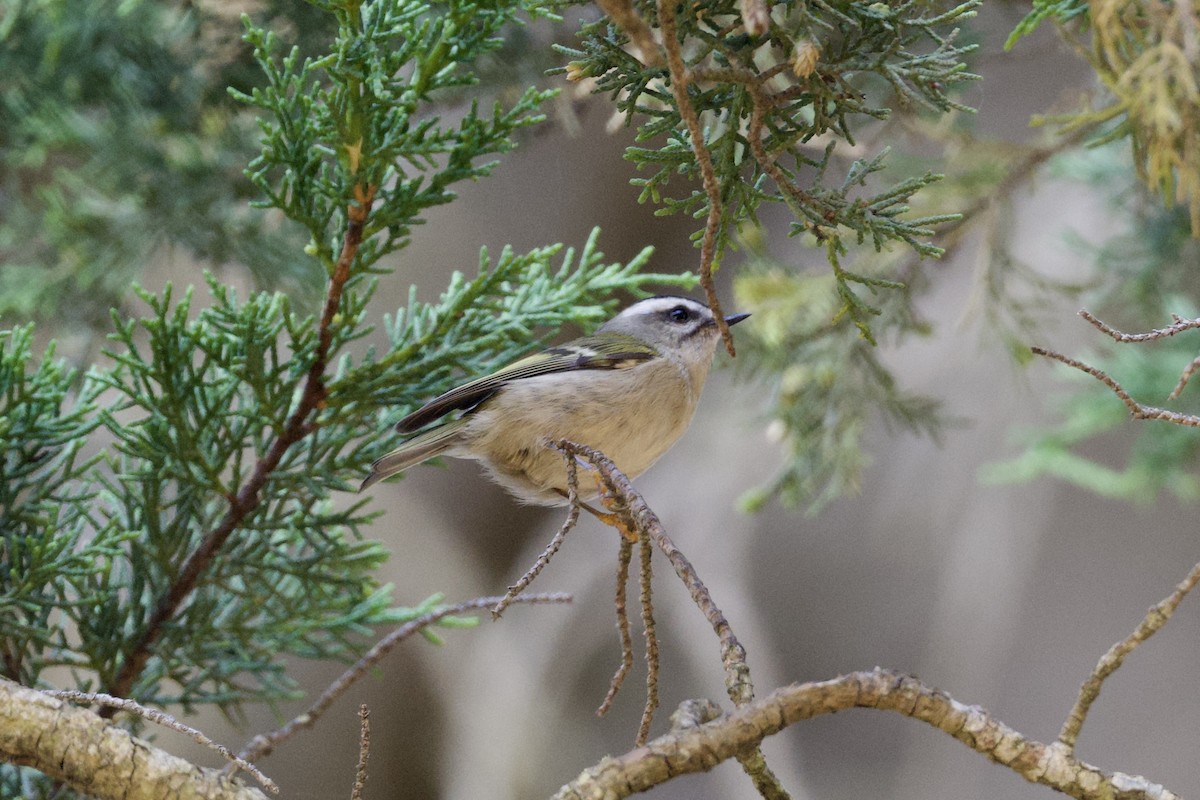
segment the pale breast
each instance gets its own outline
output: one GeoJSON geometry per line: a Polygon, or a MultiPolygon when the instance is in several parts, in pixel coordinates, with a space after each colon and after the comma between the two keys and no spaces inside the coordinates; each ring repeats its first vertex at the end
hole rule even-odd
{"type": "MultiPolygon", "coordinates": [[[[629,369],[561,373],[520,380],[509,385],[472,414],[463,438],[465,454],[484,462],[496,480],[525,501],[541,504],[561,504],[566,491],[566,468],[561,455],[545,446],[548,441],[566,439],[601,450],[630,478],[640,474],[666,452],[685,431],[693,415],[698,397],[686,373],[666,360],[658,359],[629,369]]],[[[592,499],[598,494],[593,481],[581,476],[579,488],[583,500],[592,499]]]]}

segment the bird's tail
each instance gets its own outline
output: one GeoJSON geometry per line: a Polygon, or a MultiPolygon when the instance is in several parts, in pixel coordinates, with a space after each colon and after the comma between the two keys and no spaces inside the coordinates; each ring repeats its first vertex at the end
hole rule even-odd
{"type": "Polygon", "coordinates": [[[406,442],[396,449],[384,455],[373,463],[370,473],[359,487],[361,492],[375,483],[443,453],[457,443],[457,436],[465,420],[458,419],[439,426],[406,442]]]}

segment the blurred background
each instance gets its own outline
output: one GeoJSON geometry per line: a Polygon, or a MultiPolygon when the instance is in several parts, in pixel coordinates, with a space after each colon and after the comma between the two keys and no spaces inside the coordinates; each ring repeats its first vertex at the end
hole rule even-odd
{"type": "MultiPolygon", "coordinates": [[[[919,265],[932,287],[917,302],[931,334],[881,345],[881,357],[906,390],[940,400],[950,421],[936,441],[875,420],[862,435],[870,461],[856,495],[834,499],[813,515],[768,501],[757,514],[740,510],[739,498],[771,481],[786,457],[770,428],[771,387],[738,371],[722,353],[690,432],[637,485],[707,584],[744,644],[760,696],[776,686],[880,666],[906,671],[1043,742],[1055,738],[1083,680],[1110,644],[1127,635],[1198,559],[1193,509],[1166,493],[1135,501],[1107,498],[1049,476],[1012,484],[981,480],[985,470],[1022,452],[1016,433],[1061,418],[1057,399],[1075,377],[1050,361],[1020,365],[980,310],[991,233],[973,230],[946,259],[919,265]]],[[[499,622],[443,632],[443,646],[410,640],[337,704],[315,730],[295,738],[260,765],[292,798],[345,796],[353,780],[360,702],[371,706],[373,729],[368,798],[544,798],[602,756],[631,749],[644,698],[640,632],[635,628],[636,667],[607,718],[593,716],[620,658],[612,600],[618,536],[586,516],[531,590],[572,592],[572,606],[512,607],[499,622]]],[[[606,256],[624,261],[651,243],[655,271],[695,269],[691,219],[656,217],[628,184],[634,169],[621,156],[632,134],[608,131],[609,105],[570,94],[570,86],[549,123],[531,132],[488,180],[461,187],[459,201],[435,210],[382,282],[370,310],[379,317],[406,302],[410,284],[432,299],[455,270],[473,270],[480,247],[526,249],[556,241],[580,247],[597,224],[606,256]]],[[[518,506],[469,462],[422,467],[371,491],[383,513],[370,532],[398,553],[381,573],[399,602],[415,604],[438,591],[451,601],[502,592],[531,565],[562,521],[562,512],[518,506]]],[[[795,798],[1023,798],[1050,796],[931,728],[894,714],[855,711],[798,724],[765,744],[768,760],[795,798]]],[[[1200,697],[1194,692],[1200,612],[1189,599],[1172,622],[1107,682],[1079,741],[1079,756],[1106,769],[1142,774],[1183,794],[1197,785],[1200,697]]],[[[1091,72],[1050,30],[1042,30],[1009,54],[1001,46],[1026,9],[988,3],[970,33],[981,44],[973,68],[983,76],[960,99],[978,110],[972,133],[988,145],[1042,142],[1029,117],[1071,102],[1092,84],[1091,72]]],[[[1059,169],[1019,188],[1003,230],[1011,252],[1053,280],[1087,285],[1094,269],[1091,254],[1122,222],[1104,187],[1059,169]]],[[[717,640],[661,557],[653,584],[662,658],[662,705],[652,735],[666,731],[669,712],[686,697],[726,701],[717,640]]],[[[1084,297],[1059,297],[1030,312],[1037,342],[1072,355],[1097,346],[1099,335],[1074,315],[1084,297]]],[[[757,795],[732,761],[705,775],[683,777],[649,793],[655,798],[751,798],[757,795]]],[[[160,244],[144,285],[201,281],[191,254],[160,244]]],[[[233,728],[215,712],[198,718],[199,727],[230,746],[277,724],[279,715],[252,707],[245,728],[233,728]]],[[[1138,422],[1087,446],[1088,457],[1116,468],[1127,458],[1138,422]]],[[[821,269],[823,254],[780,235],[767,244],[776,257],[821,269]]],[[[306,689],[319,692],[342,668],[296,661],[295,673],[306,689]]],[[[718,279],[729,309],[741,311],[731,281],[738,268],[736,253],[718,279]]],[[[75,354],[93,352],[89,331],[64,329],[75,354]]],[[[163,733],[162,745],[209,764],[211,758],[163,733]]],[[[307,705],[282,703],[283,718],[307,705]]],[[[20,318],[20,307],[10,304],[5,322],[20,318]]],[[[1170,321],[1147,318],[1143,330],[1170,321]]]]}

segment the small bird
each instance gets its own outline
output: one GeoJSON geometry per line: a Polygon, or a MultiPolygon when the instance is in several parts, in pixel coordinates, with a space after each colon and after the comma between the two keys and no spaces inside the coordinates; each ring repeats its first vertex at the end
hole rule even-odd
{"type": "MultiPolygon", "coordinates": [[[[547,445],[562,438],[601,450],[631,479],[646,470],[676,442],[690,423],[721,335],[713,312],[704,304],[684,297],[660,296],[637,301],[601,326],[595,333],[545,350],[444,393],[396,424],[400,433],[414,433],[458,410],[464,413],[424,431],[376,461],[359,490],[438,455],[479,460],[491,477],[521,501],[542,506],[567,504],[567,472],[562,456],[547,445]]],[[[579,499],[595,499],[600,489],[579,484],[579,499]]],[[[736,314],[724,318],[730,326],[746,319],[750,314],[736,314]]]]}

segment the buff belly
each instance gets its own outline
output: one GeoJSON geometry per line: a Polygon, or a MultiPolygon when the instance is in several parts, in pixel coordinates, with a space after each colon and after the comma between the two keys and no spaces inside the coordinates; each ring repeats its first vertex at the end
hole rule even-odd
{"type": "MultiPolygon", "coordinates": [[[[686,430],[697,404],[689,374],[681,368],[663,359],[628,369],[589,372],[586,393],[580,391],[579,375],[568,373],[538,376],[510,384],[472,413],[452,454],[482,461],[493,479],[526,502],[543,505],[566,504],[567,474],[563,455],[547,446],[549,442],[564,439],[596,448],[609,457],[628,477],[636,477],[665,453],[686,430]],[[657,389],[646,397],[647,381],[657,389]]],[[[599,494],[595,481],[581,475],[578,487],[581,500],[592,500],[599,494]]]]}

